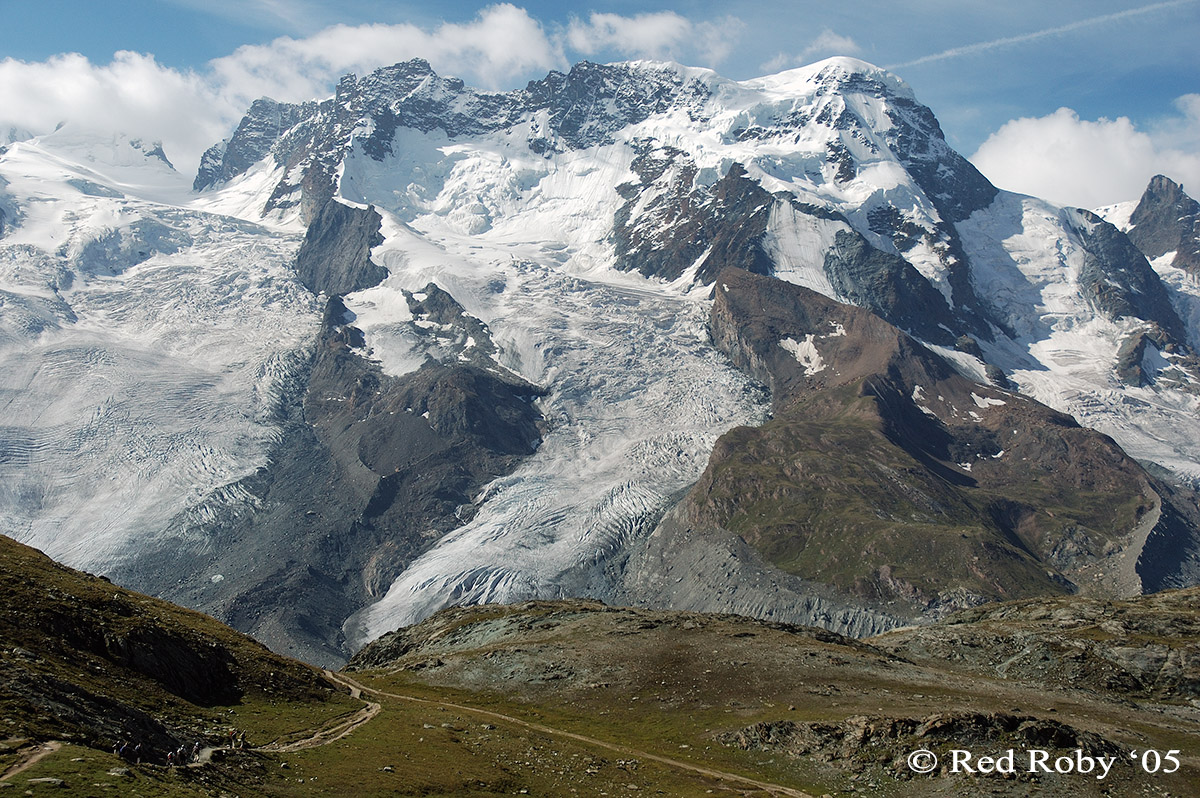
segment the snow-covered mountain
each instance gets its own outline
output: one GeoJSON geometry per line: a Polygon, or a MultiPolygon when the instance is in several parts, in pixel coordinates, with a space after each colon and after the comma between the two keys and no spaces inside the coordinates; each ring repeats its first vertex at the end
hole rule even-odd
{"type": "MultiPolygon", "coordinates": [[[[510,93],[480,93],[416,60],[341,81],[333,98],[299,105],[257,100],[232,136],[207,152],[195,179],[175,173],[162,150],[127,138],[106,142],[58,133],[8,146],[0,158],[3,422],[0,515],[7,532],[61,559],[215,612],[279,648],[322,662],[449,603],[581,594],[612,597],[629,553],[704,470],[715,440],[735,425],[760,423],[769,412],[766,393],[710,345],[707,323],[715,277],[729,265],[778,278],[867,309],[926,343],[971,380],[1016,389],[1113,437],[1133,456],[1185,483],[1200,484],[1199,289],[1186,262],[1159,252],[1153,265],[1118,228],[1131,223],[999,191],[946,144],[934,116],[899,78],[861,61],[841,58],[742,83],[668,63],[581,64],[510,93]]],[[[797,360],[818,367],[821,343],[792,340],[797,360]]]]}

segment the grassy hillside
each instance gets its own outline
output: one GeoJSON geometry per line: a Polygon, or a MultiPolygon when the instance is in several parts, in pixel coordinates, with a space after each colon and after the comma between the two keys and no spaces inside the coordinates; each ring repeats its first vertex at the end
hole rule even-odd
{"type": "Polygon", "coordinates": [[[1002,604],[926,627],[859,642],[829,632],[728,616],[613,608],[588,600],[448,609],[420,624],[386,636],[360,653],[345,673],[322,673],[277,656],[213,620],[57,565],[31,549],[1,538],[0,785],[0,791],[90,796],[562,796],[671,795],[816,796],[858,791],[874,795],[1064,795],[1187,794],[1200,779],[1200,712],[1191,703],[1200,675],[1194,643],[1200,590],[1107,604],[1070,598],[1002,604]],[[1149,777],[1124,761],[1104,783],[1072,775],[992,779],[951,774],[915,775],[906,766],[908,751],[967,746],[979,754],[1035,745],[1057,752],[1180,749],[1181,771],[1149,777]],[[167,747],[196,742],[205,747],[203,762],[169,768],[161,758],[167,747]],[[147,744],[141,764],[113,754],[113,743],[127,739],[147,744]],[[249,747],[230,750],[229,730],[245,731],[249,747]]]}
{"type": "Polygon", "coordinates": [[[1158,571],[1175,574],[1187,558],[1142,547],[1147,535],[1186,549],[1200,524],[1194,496],[1156,481],[1108,438],[1024,396],[962,377],[943,359],[869,311],[835,302],[798,286],[732,269],[721,277],[710,321],[714,341],[740,368],[771,386],[775,416],[759,428],[736,428],[718,439],[706,470],[683,505],[696,529],[728,530],[742,537],[777,569],[882,605],[942,611],[988,601],[1073,593],[1118,597],[1171,585],[1158,571]]]}

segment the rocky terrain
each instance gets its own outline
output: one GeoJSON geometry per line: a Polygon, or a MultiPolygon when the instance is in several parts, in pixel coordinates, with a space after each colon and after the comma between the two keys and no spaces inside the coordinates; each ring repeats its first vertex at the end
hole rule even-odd
{"type": "Polygon", "coordinates": [[[1167,591],[1124,601],[1105,601],[1076,598],[1031,600],[980,607],[954,614],[935,626],[894,631],[872,640],[875,646],[907,658],[943,662],[948,668],[1021,681],[1034,681],[1055,689],[1087,689],[1133,699],[1190,702],[1200,693],[1196,670],[1200,649],[1194,641],[1199,608],[1196,589],[1181,591],[1167,591]]]}
{"type": "MultiPolygon", "coordinates": [[[[139,755],[146,766],[165,766],[168,752],[200,742],[205,746],[219,746],[239,709],[289,705],[316,718],[349,710],[330,684],[309,666],[274,654],[261,645],[206,616],[114,586],[106,580],[62,567],[37,551],[0,536],[0,640],[0,724],[0,773],[26,760],[47,744],[109,753],[126,744],[125,760],[132,763],[134,745],[142,745],[139,755]]],[[[108,767],[120,767],[123,761],[114,755],[108,767]]],[[[259,731],[279,725],[277,718],[259,731]]],[[[224,774],[215,783],[229,782],[224,774]]]]}
{"type": "Polygon", "coordinates": [[[1200,204],[1185,193],[1183,187],[1164,175],[1156,175],[1151,181],[1129,217],[1130,228],[1128,232],[1131,241],[1151,260],[1173,253],[1170,263],[1172,267],[1195,273],[1200,266],[1200,204]]]}

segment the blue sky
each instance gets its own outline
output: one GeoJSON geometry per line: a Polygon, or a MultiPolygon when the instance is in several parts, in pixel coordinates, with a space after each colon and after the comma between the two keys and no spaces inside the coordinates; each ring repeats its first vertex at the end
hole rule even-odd
{"type": "Polygon", "coordinates": [[[489,88],[511,88],[582,58],[601,61],[653,56],[711,68],[740,80],[835,55],[852,55],[896,71],[936,113],[950,142],[1002,186],[1043,194],[1057,188],[1059,201],[1093,205],[1122,198],[1147,169],[1200,178],[1200,0],[1132,3],[1072,0],[977,3],[937,0],[762,3],[743,0],[704,1],[485,4],[450,0],[435,4],[369,0],[189,0],[109,2],[58,0],[37,4],[0,1],[0,135],[9,126],[40,134],[52,119],[76,116],[99,126],[121,124],[147,126],[190,168],[205,138],[225,136],[247,102],[262,93],[293,101],[323,94],[342,71],[361,71],[416,55],[428,58],[437,70],[489,88]],[[1100,176],[1065,162],[1117,158],[1135,151],[1137,163],[1113,165],[1114,177],[1100,176]],[[1057,150],[1044,146],[1051,135],[1062,140],[1057,150]]]}

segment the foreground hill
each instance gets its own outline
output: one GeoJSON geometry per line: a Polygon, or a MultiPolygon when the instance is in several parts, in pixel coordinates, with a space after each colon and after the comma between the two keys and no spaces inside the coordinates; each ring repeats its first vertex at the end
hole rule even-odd
{"type": "MultiPolygon", "coordinates": [[[[689,763],[702,764],[815,794],[849,792],[885,795],[1049,795],[1188,794],[1200,778],[1196,737],[1200,713],[1189,701],[1200,681],[1194,638],[1200,611],[1200,591],[1189,590],[1104,604],[1069,598],[997,605],[943,622],[859,642],[825,631],[730,616],[611,608],[592,602],[535,602],[515,606],[450,609],[366,647],[348,666],[356,678],[373,685],[452,688],[494,706],[516,704],[544,724],[627,744],[689,763]],[[947,772],[947,752],[955,748],[971,750],[975,756],[1034,749],[1052,751],[1052,759],[1080,750],[1091,756],[1118,757],[1108,778],[1043,773],[979,778],[947,772]],[[1128,754],[1148,748],[1180,750],[1181,769],[1172,775],[1145,773],[1128,754]],[[931,775],[913,774],[906,757],[916,749],[931,749],[944,764],[931,775]],[[1013,658],[1014,640],[1029,656],[1013,658]]],[[[629,782],[644,790],[654,784],[632,771],[629,782]]],[[[546,769],[553,758],[542,754],[530,766],[546,769]]]]}
{"type": "Polygon", "coordinates": [[[0,653],[0,790],[77,795],[207,796],[578,795],[816,795],[857,790],[886,795],[1023,795],[1036,788],[1053,795],[1129,794],[1147,788],[1184,795],[1200,775],[1200,712],[1191,703],[1200,680],[1195,644],[1200,595],[1195,589],[1106,604],[1070,598],[1000,605],[861,643],[824,630],[761,622],[737,616],[611,608],[588,600],[450,609],[368,646],[343,674],[324,673],[274,655],[210,618],[114,587],[103,580],[58,566],[37,552],[3,538],[0,544],[3,649],[0,653]],[[1009,779],[914,774],[907,766],[908,752],[925,747],[944,757],[955,746],[983,755],[1010,748],[1124,757],[1103,781],[1072,774],[1021,774],[1009,779]],[[1147,776],[1127,752],[1151,748],[1179,758],[1179,772],[1147,776]],[[165,751],[199,743],[200,761],[168,767],[165,751]],[[142,743],[141,757],[113,752],[115,744],[142,743]],[[244,733],[249,745],[231,749],[229,731],[244,733]]]}

